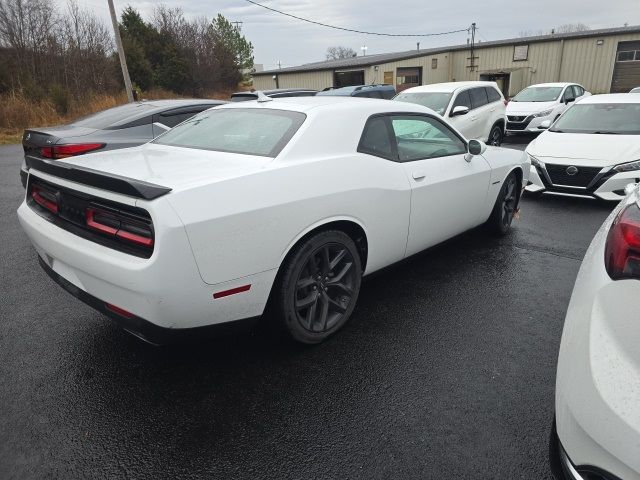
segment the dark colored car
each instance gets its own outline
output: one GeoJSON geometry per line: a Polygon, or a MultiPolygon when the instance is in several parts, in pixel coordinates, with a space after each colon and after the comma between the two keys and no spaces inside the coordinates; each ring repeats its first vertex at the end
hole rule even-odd
{"type": "MultiPolygon", "coordinates": [[[[267,96],[273,98],[293,97],[314,96],[318,93],[318,90],[298,88],[291,88],[287,89],[281,88],[283,89],[264,90],[260,91],[267,96]]],[[[242,92],[238,92],[231,95],[231,101],[234,102],[257,100],[258,96],[257,92],[247,91],[242,92]]]]}
{"type": "Polygon", "coordinates": [[[372,85],[349,86],[345,87],[327,89],[318,93],[318,96],[347,96],[367,98],[389,99],[393,98],[396,94],[394,86],[389,84],[374,84],[372,85]]]}
{"type": "MultiPolygon", "coordinates": [[[[23,146],[25,159],[29,156],[38,158],[59,159],[99,151],[105,151],[136,146],[147,142],[192,116],[204,110],[226,103],[219,100],[195,99],[177,99],[173,100],[158,100],[129,103],[92,114],[65,125],[50,127],[25,129],[23,136],[23,146]]],[[[23,163],[20,174],[23,187],[26,183],[27,175],[26,163],[23,163]]]]}

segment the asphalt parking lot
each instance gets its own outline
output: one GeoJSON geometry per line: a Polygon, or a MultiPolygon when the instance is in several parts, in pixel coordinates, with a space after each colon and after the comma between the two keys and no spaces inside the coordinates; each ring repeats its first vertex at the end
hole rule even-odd
{"type": "MultiPolygon", "coordinates": [[[[547,459],[548,435],[552,418],[556,360],[563,320],[580,261],[596,230],[614,206],[593,201],[551,196],[523,199],[521,215],[510,235],[498,240],[477,229],[366,279],[352,322],[338,335],[319,347],[296,347],[262,331],[226,335],[213,340],[154,349],[117,329],[108,320],[64,292],[41,271],[34,252],[14,215],[23,192],[18,176],[21,153],[20,146],[0,146],[0,242],[2,246],[0,307],[0,478],[312,478],[451,478],[550,479],[547,459]]],[[[527,140],[511,138],[513,148],[523,148],[527,140]]]]}

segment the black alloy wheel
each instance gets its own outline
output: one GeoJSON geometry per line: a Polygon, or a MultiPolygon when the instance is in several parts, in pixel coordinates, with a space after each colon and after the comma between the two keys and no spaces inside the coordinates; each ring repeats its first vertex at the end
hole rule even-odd
{"type": "Polygon", "coordinates": [[[490,217],[487,223],[491,230],[500,235],[505,235],[509,230],[518,207],[519,200],[518,183],[515,173],[511,173],[505,180],[498,195],[497,199],[490,217]]]}
{"type": "Polygon", "coordinates": [[[514,176],[509,176],[505,184],[506,189],[502,204],[501,221],[505,229],[509,228],[512,222],[517,206],[517,182],[514,176]]]}
{"type": "Polygon", "coordinates": [[[278,295],[276,296],[278,315],[285,329],[294,340],[304,343],[320,343],[344,325],[354,309],[360,287],[362,272],[360,256],[352,239],[342,231],[326,231],[313,236],[294,249],[283,270],[278,295]]]}
{"type": "Polygon", "coordinates": [[[502,129],[499,125],[495,125],[492,129],[489,136],[489,144],[493,146],[500,146],[503,140],[503,134],[502,129]]]}
{"type": "Polygon", "coordinates": [[[340,244],[328,243],[317,249],[308,257],[296,284],[295,307],[300,324],[311,332],[325,332],[333,328],[341,319],[348,308],[353,298],[356,279],[355,263],[352,255],[346,247],[340,244]]]}

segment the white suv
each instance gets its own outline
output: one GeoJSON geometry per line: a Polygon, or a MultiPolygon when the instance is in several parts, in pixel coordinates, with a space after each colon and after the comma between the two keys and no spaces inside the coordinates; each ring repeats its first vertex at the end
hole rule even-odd
{"type": "Polygon", "coordinates": [[[545,83],[530,86],[522,90],[510,100],[506,108],[507,122],[506,130],[508,134],[514,134],[526,132],[542,132],[541,125],[546,119],[552,123],[573,103],[591,94],[578,84],[570,83],[545,83]]]}
{"type": "Polygon", "coordinates": [[[442,83],[420,86],[407,89],[397,95],[394,100],[410,103],[416,103],[430,108],[445,118],[468,139],[475,139],[485,141],[489,144],[497,146],[501,144],[504,137],[506,102],[502,93],[495,82],[480,81],[442,83]]]}

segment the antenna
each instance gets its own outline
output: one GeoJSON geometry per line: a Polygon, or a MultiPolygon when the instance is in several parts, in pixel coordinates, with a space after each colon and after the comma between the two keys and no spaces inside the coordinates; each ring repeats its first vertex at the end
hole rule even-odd
{"type": "Polygon", "coordinates": [[[273,101],[273,98],[266,96],[263,92],[258,90],[259,91],[254,92],[257,96],[257,101],[260,103],[268,102],[273,101]]]}

